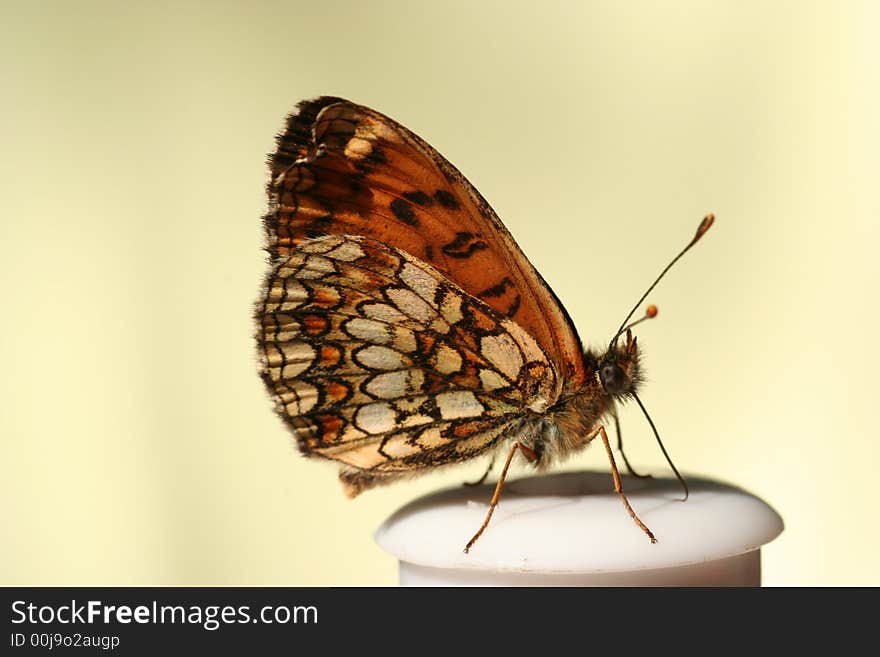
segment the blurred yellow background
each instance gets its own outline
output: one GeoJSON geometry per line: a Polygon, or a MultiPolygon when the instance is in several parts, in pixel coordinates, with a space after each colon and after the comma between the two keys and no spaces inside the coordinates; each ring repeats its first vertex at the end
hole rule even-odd
{"type": "MultiPolygon", "coordinates": [[[[876,419],[880,196],[880,4],[869,2],[321,2],[268,3],[4,3],[0,12],[0,168],[2,339],[0,343],[3,519],[0,544],[1,584],[209,584],[388,585],[396,583],[396,563],[373,543],[372,533],[386,516],[417,495],[481,474],[477,464],[344,499],[332,466],[302,459],[276,417],[256,373],[250,312],[265,268],[260,217],[265,210],[266,159],[285,116],[299,99],[338,94],[391,115],[437,147],[481,190],[564,303],[586,342],[602,346],[655,274],[688,239],[704,212],[716,212],[716,226],[651,295],[661,317],[639,328],[649,379],[642,396],[680,470],[734,482],[767,500],[787,522],[784,534],[763,551],[766,585],[880,585],[876,419]]],[[[629,457],[646,471],[669,472],[637,407],[623,414],[629,457]]],[[[566,467],[607,469],[604,452],[593,447],[566,467]]]]}

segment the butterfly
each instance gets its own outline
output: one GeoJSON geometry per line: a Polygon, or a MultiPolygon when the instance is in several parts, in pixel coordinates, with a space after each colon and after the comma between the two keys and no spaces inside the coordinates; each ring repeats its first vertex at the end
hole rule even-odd
{"type": "MultiPolygon", "coordinates": [[[[351,498],[370,488],[505,449],[507,456],[484,522],[464,550],[469,550],[487,526],[500,497],[506,473],[517,451],[541,469],[581,449],[600,436],[611,464],[613,484],[630,516],[653,542],[656,537],[638,517],[624,494],[603,419],[616,416],[616,403],[633,398],[642,379],[637,341],[625,320],[604,353],[585,349],[566,310],[480,193],[443,156],[413,132],[373,109],[334,96],[301,101],[277,139],[277,151],[269,158],[268,211],[264,218],[269,268],[255,312],[260,373],[278,414],[292,431],[302,454],[338,462],[340,483],[351,498]]],[[[712,224],[709,214],[678,259],[712,224]]],[[[645,317],[657,314],[652,305],[645,317]]]]}

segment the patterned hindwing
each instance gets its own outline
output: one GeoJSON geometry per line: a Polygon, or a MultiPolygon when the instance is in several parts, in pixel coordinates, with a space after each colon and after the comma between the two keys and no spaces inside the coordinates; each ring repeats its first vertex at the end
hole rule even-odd
{"type": "Polygon", "coordinates": [[[263,378],[276,403],[276,410],[293,430],[302,452],[338,461],[343,466],[340,475],[350,495],[396,478],[471,458],[490,450],[528,415],[543,413],[561,394],[560,376],[535,340],[517,324],[463,290],[431,266],[405,252],[375,240],[357,236],[327,236],[306,241],[277,262],[268,276],[263,300],[257,309],[258,339],[263,378]]]}
{"type": "Polygon", "coordinates": [[[268,250],[274,262],[284,258],[306,239],[329,234],[365,235],[401,249],[427,263],[470,294],[520,325],[540,343],[568,385],[578,388],[585,377],[581,344],[568,316],[538,272],[531,265],[488,203],[458,170],[422,139],[391,119],[371,109],[338,98],[324,97],[301,103],[278,139],[278,149],[270,160],[269,211],[265,218],[268,250]]]}

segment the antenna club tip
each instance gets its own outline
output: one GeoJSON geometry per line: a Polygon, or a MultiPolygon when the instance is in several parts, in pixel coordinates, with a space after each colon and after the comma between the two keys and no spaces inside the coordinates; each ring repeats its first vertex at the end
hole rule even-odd
{"type": "Polygon", "coordinates": [[[651,304],[647,307],[646,312],[646,316],[650,318],[652,318],[656,317],[658,313],[658,309],[656,305],[651,304]]]}
{"type": "Polygon", "coordinates": [[[695,241],[701,238],[709,229],[713,224],[716,216],[712,213],[708,213],[703,219],[700,224],[695,235],[694,240],[695,241]]]}

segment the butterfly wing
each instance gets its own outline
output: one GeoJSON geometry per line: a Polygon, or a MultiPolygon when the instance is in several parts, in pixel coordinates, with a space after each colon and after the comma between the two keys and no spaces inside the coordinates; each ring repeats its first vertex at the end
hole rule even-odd
{"type": "Polygon", "coordinates": [[[584,379],[583,350],[569,317],[547,284],[529,262],[487,202],[459,171],[423,140],[393,120],[373,110],[339,98],[323,97],[299,104],[297,112],[289,117],[285,131],[278,138],[278,150],[270,159],[271,179],[268,188],[271,209],[265,218],[269,253],[274,261],[289,255],[307,238],[330,234],[363,235],[390,244],[426,262],[469,294],[515,322],[543,346],[554,366],[572,388],[579,388],[584,379]]]}
{"type": "Polygon", "coordinates": [[[279,258],[268,277],[262,306],[258,310],[258,339],[263,378],[304,453],[338,461],[342,466],[340,477],[352,496],[364,489],[418,471],[465,460],[490,450],[529,416],[543,413],[561,395],[561,377],[538,343],[517,324],[481,300],[468,294],[436,269],[401,250],[371,238],[338,235],[309,239],[279,258]]]}

